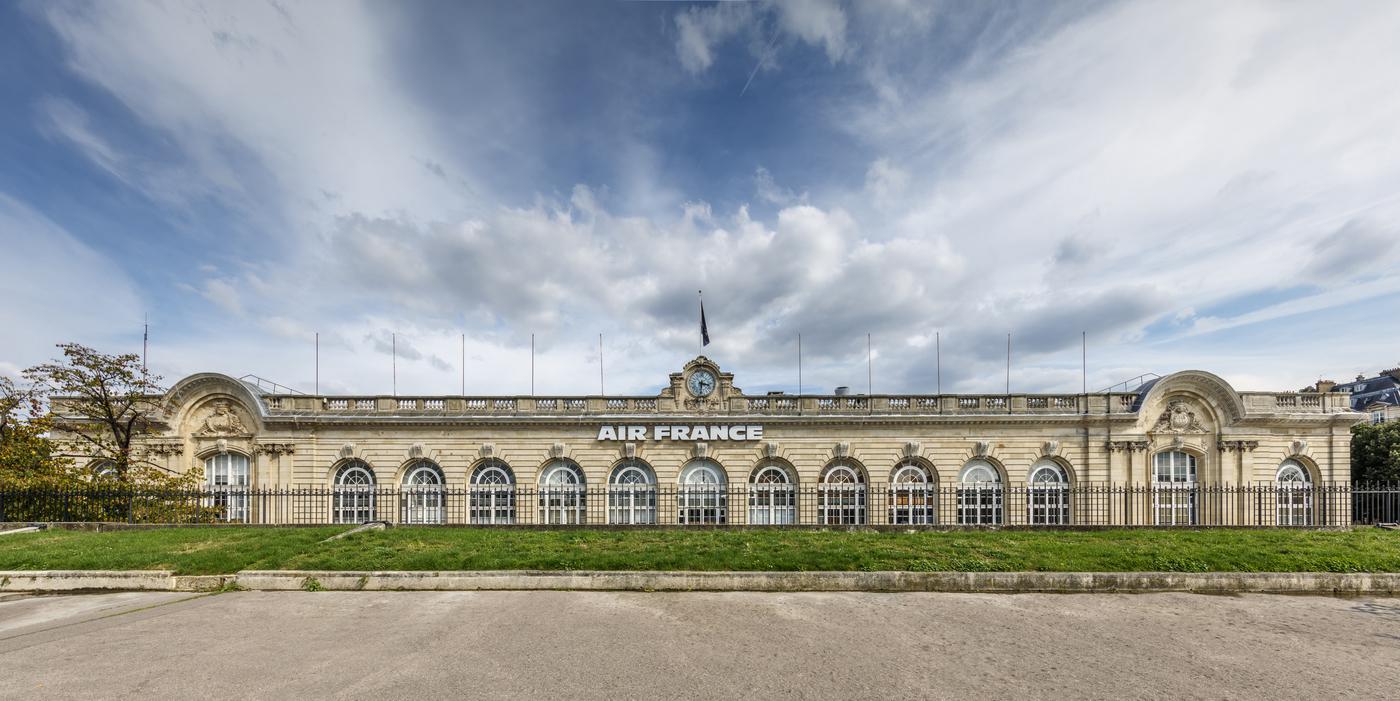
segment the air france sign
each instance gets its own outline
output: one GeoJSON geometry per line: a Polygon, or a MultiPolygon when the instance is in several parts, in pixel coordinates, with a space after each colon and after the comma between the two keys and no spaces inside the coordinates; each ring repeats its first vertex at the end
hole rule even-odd
{"type": "Polygon", "coordinates": [[[682,441],[692,440],[701,441],[741,441],[760,440],[763,436],[763,425],[656,425],[652,426],[638,425],[605,425],[600,427],[597,438],[598,441],[619,441],[669,440],[682,441]]]}

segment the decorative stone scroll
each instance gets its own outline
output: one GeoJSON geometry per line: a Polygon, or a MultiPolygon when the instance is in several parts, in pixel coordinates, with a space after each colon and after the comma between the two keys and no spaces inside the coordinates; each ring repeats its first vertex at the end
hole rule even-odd
{"type": "Polygon", "coordinates": [[[833,449],[833,456],[836,458],[850,458],[850,442],[837,442],[833,449]]]}
{"type": "Polygon", "coordinates": [[[567,449],[565,444],[561,442],[554,442],[549,449],[549,456],[554,459],[560,459],[566,456],[567,449]]]}
{"type": "Polygon", "coordinates": [[[206,415],[195,434],[202,436],[234,436],[249,435],[250,432],[234,410],[230,401],[226,399],[220,399],[213,402],[213,409],[206,415]]]}
{"type": "Polygon", "coordinates": [[[1259,441],[1249,440],[1230,440],[1226,441],[1219,441],[1219,449],[1225,452],[1249,452],[1254,450],[1259,446],[1259,441]]]}
{"type": "Polygon", "coordinates": [[[295,444],[290,442],[261,442],[256,445],[256,451],[260,453],[274,456],[279,456],[285,454],[291,454],[295,453],[295,444]]]}
{"type": "Polygon", "coordinates": [[[629,442],[622,445],[622,457],[629,460],[635,459],[637,454],[637,444],[629,442]]]}
{"type": "Polygon", "coordinates": [[[1301,439],[1297,439],[1291,442],[1292,455],[1305,455],[1308,448],[1308,441],[1301,439]]]}
{"type": "Polygon", "coordinates": [[[973,447],[973,455],[977,458],[985,458],[989,456],[991,451],[991,445],[990,441],[981,440],[983,441],[975,441],[973,447]]]}
{"type": "Polygon", "coordinates": [[[779,454],[780,450],[780,443],[773,441],[764,442],[762,449],[764,457],[770,459],[776,458],[779,454]]]}
{"type": "Polygon", "coordinates": [[[1048,458],[1057,457],[1060,455],[1061,443],[1057,440],[1050,440],[1043,443],[1042,448],[1042,456],[1048,458]]]}
{"type": "Polygon", "coordinates": [[[1172,401],[1163,412],[1152,430],[1153,433],[1201,433],[1205,432],[1195,413],[1185,401],[1172,401]]]}
{"type": "Polygon", "coordinates": [[[352,458],[355,454],[356,447],[354,443],[347,442],[340,447],[338,454],[341,459],[347,459],[352,458]]]}
{"type": "Polygon", "coordinates": [[[148,441],[144,444],[144,448],[149,454],[162,456],[171,455],[177,455],[184,452],[184,445],[182,441],[176,440],[159,440],[155,441],[148,441]]]}
{"type": "Polygon", "coordinates": [[[1112,452],[1144,452],[1148,450],[1150,446],[1149,441],[1120,440],[1115,441],[1109,441],[1105,443],[1105,449],[1112,452]]]}
{"type": "Polygon", "coordinates": [[[921,443],[916,441],[909,441],[904,444],[902,451],[902,457],[906,459],[911,459],[919,456],[922,450],[921,443]]]}
{"type": "Polygon", "coordinates": [[[495,447],[493,443],[483,443],[479,448],[479,456],[484,459],[489,459],[494,457],[495,453],[495,447]]]}
{"type": "Polygon", "coordinates": [[[408,455],[410,459],[421,459],[424,457],[425,451],[424,447],[422,443],[413,443],[408,450],[408,455]]]}
{"type": "Polygon", "coordinates": [[[698,459],[707,457],[709,453],[709,448],[707,443],[703,442],[696,442],[692,451],[692,457],[698,459]]]}

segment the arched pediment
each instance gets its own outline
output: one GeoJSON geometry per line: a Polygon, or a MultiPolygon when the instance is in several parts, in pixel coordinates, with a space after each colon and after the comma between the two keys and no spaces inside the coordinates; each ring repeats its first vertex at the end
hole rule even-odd
{"type": "Polygon", "coordinates": [[[1218,376],[1204,371],[1190,370],[1171,374],[1156,382],[1138,402],[1139,421],[1144,431],[1151,430],[1166,420],[1171,428],[1179,431],[1195,429],[1190,423],[1203,421],[1216,427],[1236,423],[1245,416],[1246,410],[1242,398],[1228,383],[1218,376]],[[1173,412],[1173,403],[1185,404],[1188,410],[1198,408],[1206,412],[1207,416],[1187,417],[1179,411],[1173,412]]]}
{"type": "MultiPolygon", "coordinates": [[[[239,417],[239,407],[245,412],[253,425],[245,425],[246,432],[256,432],[267,416],[266,408],[260,398],[248,385],[229,376],[218,373],[199,373],[180,380],[167,391],[162,401],[166,415],[172,419],[172,425],[179,426],[190,420],[192,411],[212,402],[206,400],[226,401],[239,405],[231,411],[235,417],[239,417]]],[[[227,432],[234,433],[236,426],[221,424],[216,418],[215,429],[228,428],[227,432]]],[[[198,430],[199,426],[192,426],[189,430],[198,430]]]]}

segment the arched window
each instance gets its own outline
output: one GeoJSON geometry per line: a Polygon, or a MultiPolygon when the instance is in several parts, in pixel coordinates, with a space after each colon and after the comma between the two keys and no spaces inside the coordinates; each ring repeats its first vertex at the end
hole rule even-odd
{"type": "Polygon", "coordinates": [[[890,523],[900,525],[928,525],[936,523],[936,483],[929,471],[920,463],[913,461],[907,461],[897,466],[893,473],[890,489],[890,523]]]}
{"type": "Polygon", "coordinates": [[[866,523],[866,486],[862,471],[855,465],[837,463],[826,468],[818,485],[818,522],[824,525],[862,525],[866,523]]]}
{"type": "Polygon", "coordinates": [[[609,524],[634,525],[651,525],[657,523],[657,491],[654,473],[646,463],[639,460],[629,460],[616,466],[609,477],[608,496],[609,524]]]}
{"type": "Polygon", "coordinates": [[[375,478],[372,470],[367,463],[357,460],[351,460],[344,463],[337,471],[334,478],[333,495],[333,522],[356,524],[368,522],[376,519],[375,504],[375,478]]]}
{"type": "Polygon", "coordinates": [[[968,462],[961,471],[957,493],[958,525],[997,525],[1003,522],[1003,486],[1000,473],[994,465],[987,460],[975,459],[968,462]]]}
{"type": "Polygon", "coordinates": [[[1155,454],[1153,461],[1153,502],[1154,522],[1159,525],[1195,525],[1197,521],[1197,510],[1196,505],[1198,496],[1197,475],[1197,461],[1194,455],[1181,451],[1166,451],[1155,454]]]}
{"type": "Polygon", "coordinates": [[[553,524],[579,525],[585,523],[586,495],[586,482],[581,468],[575,463],[565,460],[556,460],[545,467],[540,476],[540,494],[539,499],[540,523],[553,524]]]}
{"type": "Polygon", "coordinates": [[[227,521],[247,521],[248,515],[249,459],[244,455],[226,452],[210,456],[205,461],[205,469],[213,508],[218,510],[218,518],[227,521]]]}
{"type": "Polygon", "coordinates": [[[1289,459],[1281,464],[1276,474],[1277,514],[1277,526],[1301,526],[1314,525],[1312,483],[1308,469],[1297,460],[1289,459]]]}
{"type": "Polygon", "coordinates": [[[768,464],[756,468],[752,474],[749,497],[749,525],[788,525],[796,523],[796,496],[795,481],[785,467],[775,464],[768,464]]]}
{"type": "Polygon", "coordinates": [[[118,479],[118,474],[115,463],[110,460],[102,460],[95,463],[90,467],[92,481],[102,484],[110,484],[118,479]]]}
{"type": "Polygon", "coordinates": [[[682,524],[723,524],[727,522],[727,485],[723,468],[715,461],[704,459],[690,461],[681,471],[677,493],[678,507],[678,522],[682,524]]]}
{"type": "Polygon", "coordinates": [[[498,460],[488,460],[477,466],[470,475],[469,522],[473,524],[515,524],[516,496],[513,473],[507,464],[498,460]]]}
{"type": "Polygon", "coordinates": [[[410,465],[405,472],[402,485],[403,511],[402,521],[407,524],[444,524],[444,495],[445,479],[440,467],[430,460],[418,460],[410,465]]]}
{"type": "Polygon", "coordinates": [[[1029,522],[1032,525],[1066,525],[1070,523],[1070,494],[1068,474],[1064,468],[1054,460],[1044,459],[1034,464],[1030,470],[1027,485],[1027,502],[1029,522]]]}

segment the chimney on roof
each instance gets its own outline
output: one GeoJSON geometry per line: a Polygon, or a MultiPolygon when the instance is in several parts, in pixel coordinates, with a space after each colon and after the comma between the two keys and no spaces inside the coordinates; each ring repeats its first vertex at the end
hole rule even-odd
{"type": "Polygon", "coordinates": [[[1400,367],[1396,367],[1381,372],[1382,375],[1387,375],[1396,381],[1400,381],[1400,367]]]}
{"type": "Polygon", "coordinates": [[[1327,393],[1332,391],[1336,387],[1337,383],[1333,381],[1319,379],[1315,385],[1317,393],[1327,393]]]}
{"type": "Polygon", "coordinates": [[[839,386],[835,388],[834,393],[837,396],[845,396],[849,395],[850,391],[848,386],[839,386]]]}
{"type": "Polygon", "coordinates": [[[1365,380],[1366,378],[1364,374],[1358,374],[1355,379],[1355,381],[1359,382],[1365,380]]]}

